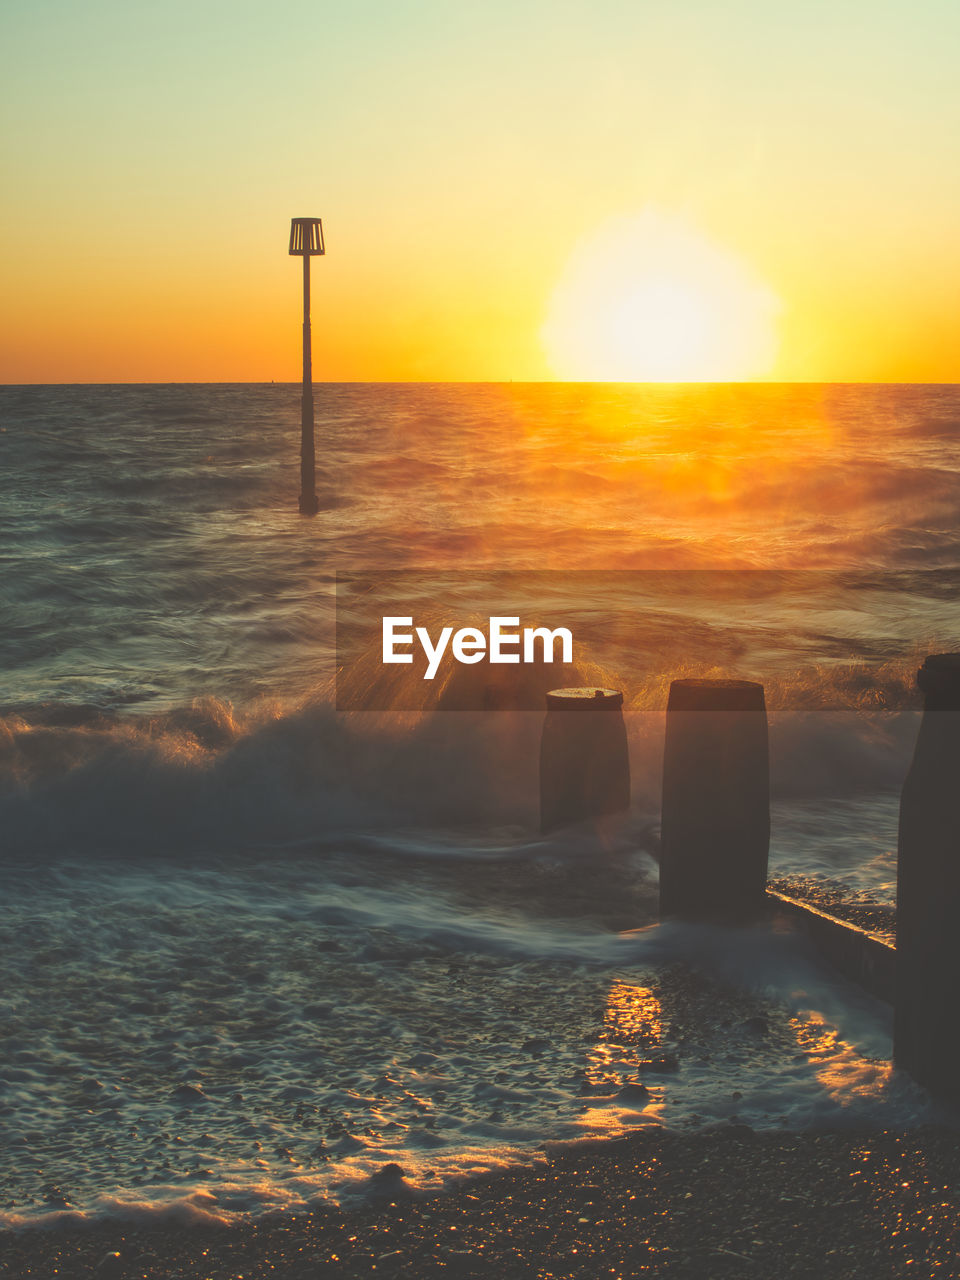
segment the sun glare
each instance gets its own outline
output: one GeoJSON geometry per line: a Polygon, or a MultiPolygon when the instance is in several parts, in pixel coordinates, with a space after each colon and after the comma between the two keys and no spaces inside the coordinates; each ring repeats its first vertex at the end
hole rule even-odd
{"type": "Polygon", "coordinates": [[[765,377],[770,372],[776,353],[775,319],[781,307],[775,295],[745,264],[679,220],[650,210],[634,217],[620,217],[604,225],[577,247],[551,298],[541,336],[552,371],[562,379],[592,381],[722,381],[765,377]]]}

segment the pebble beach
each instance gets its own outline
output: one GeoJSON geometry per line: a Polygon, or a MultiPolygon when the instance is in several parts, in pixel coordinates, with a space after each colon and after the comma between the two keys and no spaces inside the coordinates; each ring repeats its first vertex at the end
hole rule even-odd
{"type": "Polygon", "coordinates": [[[542,1159],[537,1165],[471,1181],[438,1198],[410,1195],[398,1167],[384,1167],[380,1194],[362,1211],[327,1210],[230,1229],[158,1224],[140,1227],[115,1223],[49,1232],[6,1233],[0,1240],[0,1275],[28,1279],[122,1277],[126,1280],[240,1280],[360,1277],[512,1277],[542,1280],[626,1280],[637,1275],[688,1280],[788,1277],[839,1280],[954,1277],[958,1274],[958,1182],[960,1151],[954,1132],[931,1128],[903,1132],[775,1134],[730,1125],[692,1136],[649,1132],[542,1159]]]}

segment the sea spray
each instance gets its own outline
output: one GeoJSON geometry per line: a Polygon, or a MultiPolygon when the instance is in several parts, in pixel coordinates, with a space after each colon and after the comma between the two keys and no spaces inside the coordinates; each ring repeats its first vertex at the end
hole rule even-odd
{"type": "MultiPolygon", "coordinates": [[[[239,711],[209,698],[189,708],[149,717],[97,714],[66,724],[14,715],[0,719],[0,807],[7,857],[74,851],[208,849],[313,840],[321,843],[345,833],[402,826],[482,828],[513,824],[536,830],[538,755],[543,716],[533,712],[341,713],[322,701],[282,712],[273,702],[239,711]]],[[[772,786],[774,798],[842,800],[895,790],[906,769],[916,729],[916,713],[784,712],[770,718],[772,786]]],[[[655,817],[659,806],[663,713],[625,712],[635,812],[655,817]]]]}

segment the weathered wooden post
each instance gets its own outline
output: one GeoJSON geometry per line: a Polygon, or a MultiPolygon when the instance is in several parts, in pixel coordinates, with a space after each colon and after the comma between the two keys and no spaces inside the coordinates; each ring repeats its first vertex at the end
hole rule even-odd
{"type": "Polygon", "coordinates": [[[960,988],[960,652],[928,656],[916,679],[924,695],[924,708],[913,759],[902,790],[898,847],[897,932],[894,1020],[894,1060],[920,1083],[941,1094],[960,1097],[960,1018],[957,1011],[960,988]]]}
{"type": "Polygon", "coordinates": [[[742,922],[764,911],[770,831],[768,736],[763,684],[742,680],[685,679],[672,682],[668,701],[664,757],[660,873],[660,917],[742,922]]]}
{"type": "Polygon", "coordinates": [[[319,503],[315,488],[314,410],[312,384],[312,362],[310,308],[310,257],[325,254],[321,219],[295,218],[291,222],[289,254],[303,257],[303,341],[301,439],[301,488],[299,498],[299,510],[301,514],[313,515],[318,511],[319,503]]]}
{"type": "Polygon", "coordinates": [[[630,783],[628,745],[622,713],[623,694],[614,690],[588,687],[553,690],[546,695],[547,713],[542,733],[540,765],[541,832],[547,833],[560,827],[628,809],[630,804],[630,783]]]}

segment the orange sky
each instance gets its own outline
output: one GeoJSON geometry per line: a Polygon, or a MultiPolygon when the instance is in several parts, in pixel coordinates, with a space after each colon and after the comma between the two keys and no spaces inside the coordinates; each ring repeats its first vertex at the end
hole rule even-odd
{"type": "Polygon", "coordinates": [[[960,292],[960,98],[955,89],[959,10],[938,0],[914,4],[812,3],[797,11],[749,0],[667,6],[494,0],[481,8],[374,0],[347,7],[287,0],[279,5],[173,1],[155,10],[100,0],[84,6],[14,2],[3,20],[0,86],[5,113],[0,380],[7,382],[295,380],[299,375],[299,264],[285,255],[290,216],[322,216],[329,254],[314,263],[314,361],[317,380],[529,380],[574,377],[957,381],[960,341],[952,313],[960,292]],[[550,349],[551,307],[582,256],[627,225],[634,229],[637,263],[576,303],[565,340],[550,349]],[[738,301],[745,293],[768,298],[770,332],[734,359],[724,333],[749,323],[738,301]],[[645,299],[671,297],[682,285],[689,307],[678,312],[675,358],[650,361],[652,336],[664,339],[668,317],[644,314],[645,299]],[[689,265],[702,259],[698,245],[746,283],[729,297],[710,293],[689,265]],[[687,352],[683,317],[707,309],[704,341],[687,352]],[[665,258],[652,226],[691,248],[665,258]],[[615,347],[627,352],[619,365],[588,357],[615,347]]]}

